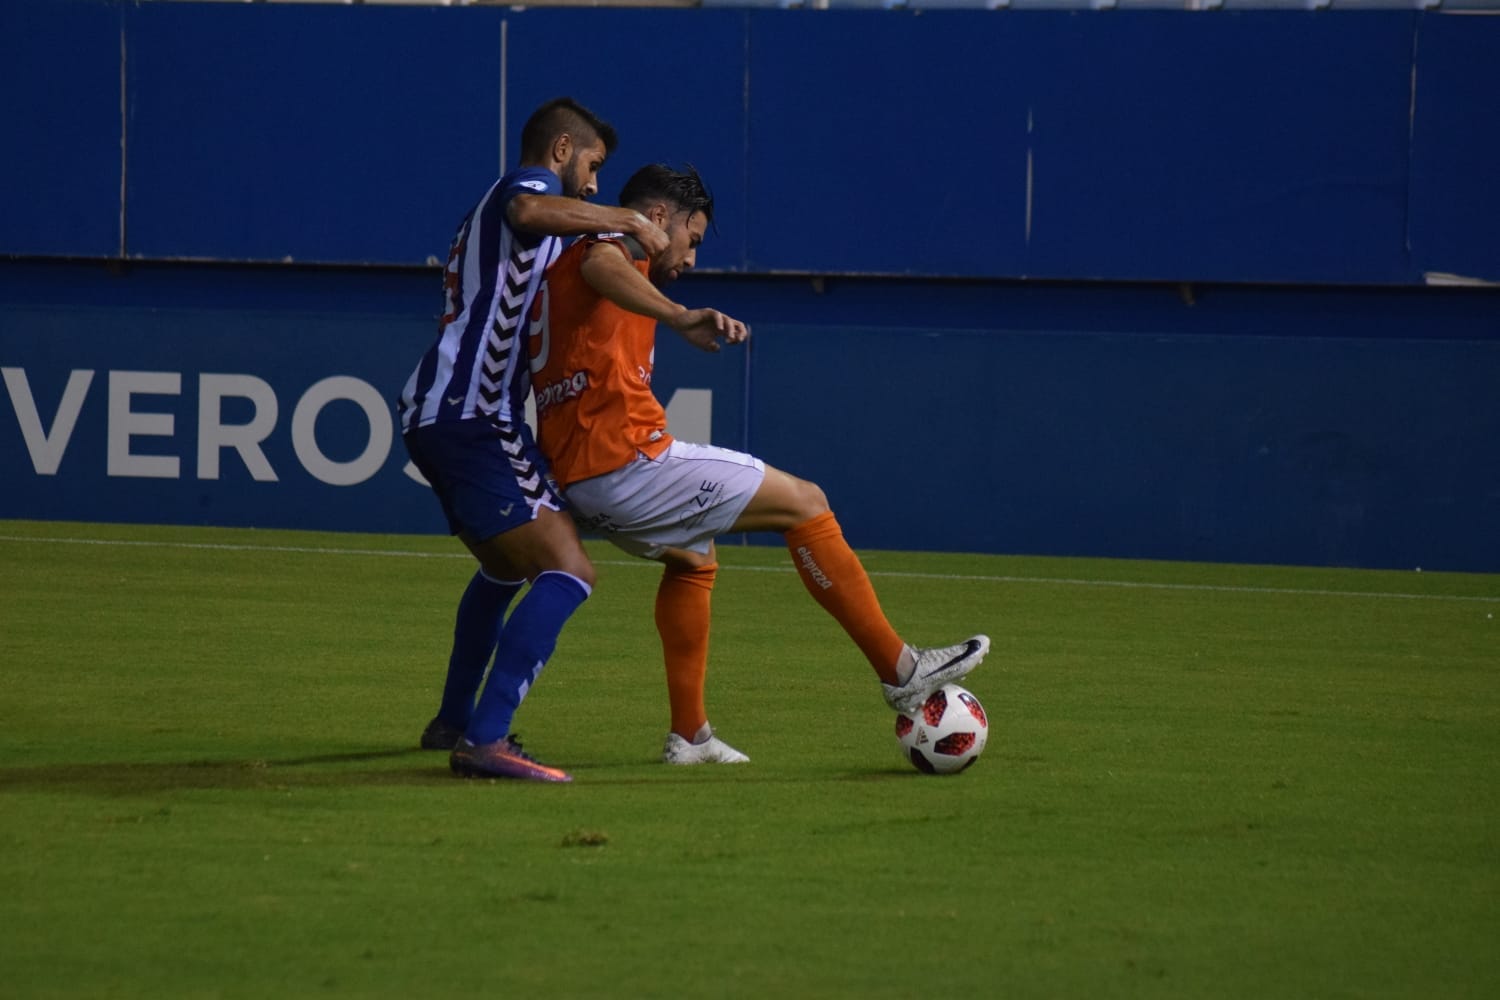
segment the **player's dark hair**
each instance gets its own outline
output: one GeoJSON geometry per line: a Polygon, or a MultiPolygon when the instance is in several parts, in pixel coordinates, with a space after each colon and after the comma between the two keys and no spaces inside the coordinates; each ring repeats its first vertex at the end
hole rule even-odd
{"type": "Polygon", "coordinates": [[[665,201],[691,213],[702,211],[707,222],[712,222],[714,210],[713,196],[694,167],[687,164],[681,172],[663,164],[653,164],[641,168],[628,179],[621,191],[618,201],[621,206],[639,208],[657,201],[665,201]]]}
{"type": "Polygon", "coordinates": [[[521,156],[524,161],[533,163],[545,160],[552,143],[563,134],[571,135],[577,143],[588,145],[595,139],[602,140],[607,154],[612,154],[618,143],[618,136],[614,128],[571,97],[559,97],[546,102],[536,109],[528,119],[521,132],[521,156]]]}

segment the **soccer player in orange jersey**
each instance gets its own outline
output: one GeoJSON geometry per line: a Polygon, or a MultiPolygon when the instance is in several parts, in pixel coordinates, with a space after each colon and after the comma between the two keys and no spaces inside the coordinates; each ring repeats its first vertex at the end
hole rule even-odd
{"type": "Polygon", "coordinates": [[[696,171],[653,165],[636,172],[626,184],[618,201],[666,230],[668,249],[649,255],[629,235],[608,234],[576,241],[553,265],[533,306],[529,338],[540,447],[577,521],[630,553],[664,563],[654,614],[664,653],[672,716],[662,759],[673,764],[734,763],[749,759],[713,734],[704,705],[711,598],[717,568],[714,537],[731,532],[781,532],[808,593],[845,629],[880,678],[887,703],[898,711],[913,708],[944,683],[958,681],[982,661],[990,643],[982,634],[950,647],[922,649],[908,645],[887,621],[863,566],[846,542],[822,489],[741,452],[675,440],[667,432],[666,413],[651,390],[656,326],[664,324],[704,351],[745,341],[750,331],[744,323],[713,308],[688,309],[660,290],[691,268],[713,213],[713,200],[696,171]]]}

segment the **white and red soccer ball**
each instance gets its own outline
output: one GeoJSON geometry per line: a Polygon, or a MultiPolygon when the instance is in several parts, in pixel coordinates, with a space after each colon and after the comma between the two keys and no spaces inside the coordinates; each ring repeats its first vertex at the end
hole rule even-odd
{"type": "Polygon", "coordinates": [[[920,706],[909,712],[898,713],[895,725],[896,735],[909,761],[919,770],[928,774],[951,774],[964,770],[976,761],[986,745],[988,727],[986,714],[978,699],[969,691],[954,684],[947,684],[930,695],[920,706]]]}

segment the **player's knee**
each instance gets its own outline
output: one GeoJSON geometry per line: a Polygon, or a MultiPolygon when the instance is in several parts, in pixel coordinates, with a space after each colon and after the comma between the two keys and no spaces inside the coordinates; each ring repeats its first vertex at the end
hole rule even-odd
{"type": "Polygon", "coordinates": [[[798,508],[796,512],[799,523],[829,512],[830,508],[826,495],[819,485],[810,481],[799,480],[796,495],[798,508]]]}
{"type": "Polygon", "coordinates": [[[590,589],[594,587],[596,578],[594,565],[581,550],[575,559],[568,560],[568,565],[561,567],[563,571],[568,573],[581,581],[590,589]]]}
{"type": "Polygon", "coordinates": [[[595,582],[594,566],[582,546],[569,516],[544,508],[534,523],[528,542],[533,564],[533,574],[551,570],[571,574],[591,589],[595,582]]]}
{"type": "Polygon", "coordinates": [[[528,578],[533,583],[540,574],[551,572],[562,573],[577,579],[591,591],[596,581],[594,566],[585,558],[580,560],[560,559],[551,559],[540,562],[528,578]]]}
{"type": "Polygon", "coordinates": [[[712,550],[707,554],[685,549],[670,548],[663,551],[657,558],[666,568],[669,572],[684,573],[690,572],[716,564],[716,554],[712,550]]]}

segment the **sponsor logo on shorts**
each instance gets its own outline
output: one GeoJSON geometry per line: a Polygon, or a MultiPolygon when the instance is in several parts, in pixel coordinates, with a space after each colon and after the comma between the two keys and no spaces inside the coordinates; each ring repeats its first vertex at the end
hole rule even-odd
{"type": "Polygon", "coordinates": [[[618,530],[611,516],[607,513],[600,513],[590,516],[583,515],[575,509],[573,516],[576,525],[583,531],[590,531],[602,533],[612,532],[618,530]]]}
{"type": "Polygon", "coordinates": [[[797,551],[801,566],[820,589],[831,589],[833,584],[817,564],[810,551],[806,546],[800,546],[797,551]]]}
{"type": "Polygon", "coordinates": [[[722,502],[722,482],[703,480],[697,494],[684,504],[678,515],[678,524],[680,529],[697,530],[702,523],[706,521],[708,514],[722,502]]]}

